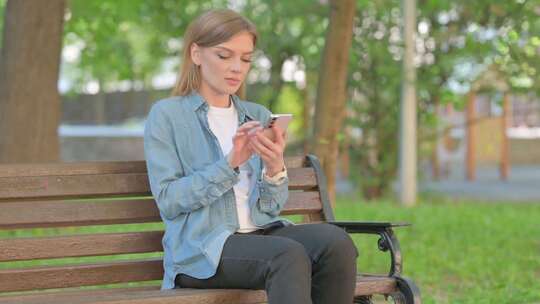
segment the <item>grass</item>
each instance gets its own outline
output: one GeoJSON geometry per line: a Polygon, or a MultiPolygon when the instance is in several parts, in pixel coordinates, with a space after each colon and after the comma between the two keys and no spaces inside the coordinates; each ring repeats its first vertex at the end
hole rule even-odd
{"type": "MultiPolygon", "coordinates": [[[[415,280],[421,289],[423,303],[540,303],[540,204],[511,204],[470,201],[454,201],[437,198],[425,198],[418,206],[411,208],[404,208],[388,201],[382,201],[370,203],[358,203],[349,198],[339,198],[335,212],[337,220],[380,221],[404,221],[412,223],[412,227],[396,228],[396,233],[400,241],[404,262],[404,275],[415,280]]],[[[0,231],[0,238],[12,237],[47,236],[62,234],[151,230],[160,229],[162,224],[142,224],[140,225],[117,225],[75,228],[38,229],[9,231],[0,231]]],[[[370,235],[352,235],[360,253],[358,264],[359,271],[384,273],[388,271],[389,262],[388,255],[377,250],[377,237],[370,235]]],[[[77,263],[116,258],[138,258],[157,255],[155,253],[79,259],[74,258],[10,263],[0,263],[0,269],[41,265],[53,265],[65,263],[77,263]]],[[[115,286],[133,286],[133,284],[115,286]]]]}
{"type": "MultiPolygon", "coordinates": [[[[335,214],[338,220],[365,220],[404,221],[412,223],[412,227],[396,229],[404,258],[404,275],[414,279],[421,289],[423,303],[540,303],[540,220],[540,204],[513,204],[439,200],[428,200],[413,208],[402,208],[390,202],[364,203],[355,203],[350,199],[343,198],[338,201],[335,214]]],[[[358,269],[365,272],[387,272],[389,261],[386,253],[378,252],[376,248],[377,236],[354,235],[353,239],[360,250],[358,269]]]]}

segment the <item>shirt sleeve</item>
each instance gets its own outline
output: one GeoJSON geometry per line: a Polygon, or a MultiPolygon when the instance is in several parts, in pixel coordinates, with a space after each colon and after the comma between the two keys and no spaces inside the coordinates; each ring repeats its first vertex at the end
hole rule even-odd
{"type": "Polygon", "coordinates": [[[178,155],[174,139],[172,121],[159,109],[154,106],[148,116],[144,132],[144,149],[150,187],[161,214],[168,219],[173,219],[182,213],[187,213],[209,205],[233,187],[238,180],[238,174],[230,167],[229,163],[225,157],[187,176],[180,162],[182,155],[178,155]]]}

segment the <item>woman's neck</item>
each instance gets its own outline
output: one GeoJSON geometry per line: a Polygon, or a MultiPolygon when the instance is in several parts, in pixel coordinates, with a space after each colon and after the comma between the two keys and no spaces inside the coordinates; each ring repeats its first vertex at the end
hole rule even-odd
{"type": "Polygon", "coordinates": [[[211,89],[203,85],[202,84],[199,90],[199,93],[205,100],[210,106],[226,108],[230,107],[230,95],[228,94],[219,94],[217,93],[211,89]]]}

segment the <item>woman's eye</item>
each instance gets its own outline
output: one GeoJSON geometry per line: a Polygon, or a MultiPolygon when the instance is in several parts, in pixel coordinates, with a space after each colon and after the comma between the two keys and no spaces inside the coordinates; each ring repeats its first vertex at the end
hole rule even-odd
{"type": "MultiPolygon", "coordinates": [[[[217,54],[218,57],[223,60],[230,59],[231,57],[227,55],[217,54]]],[[[250,63],[252,62],[251,58],[243,58],[241,59],[243,62],[250,63]]]]}

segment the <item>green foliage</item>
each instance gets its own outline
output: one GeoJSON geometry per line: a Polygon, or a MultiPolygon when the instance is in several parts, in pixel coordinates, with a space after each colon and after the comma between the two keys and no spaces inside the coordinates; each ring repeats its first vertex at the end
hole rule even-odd
{"type": "MultiPolygon", "coordinates": [[[[91,80],[98,80],[105,85],[125,80],[140,83],[142,87],[149,87],[152,77],[163,71],[163,62],[173,59],[178,65],[182,36],[189,22],[203,11],[211,8],[228,7],[228,0],[203,1],[170,0],[164,1],[122,0],[118,1],[82,0],[71,0],[64,35],[64,44],[79,46],[81,55],[80,61],[68,63],[65,69],[79,85],[74,89],[81,91],[81,86],[91,80]]],[[[261,53],[271,64],[268,77],[256,77],[255,85],[260,82],[267,85],[255,91],[249,90],[250,98],[267,105],[272,110],[277,101],[284,83],[281,76],[283,62],[295,56],[300,60],[299,64],[308,69],[317,69],[319,62],[319,56],[324,44],[324,33],[326,26],[327,5],[315,4],[310,0],[295,1],[251,0],[238,5],[236,9],[255,23],[259,31],[258,48],[261,53]]],[[[256,61],[253,67],[254,73],[264,73],[267,68],[261,68],[256,61]]]]}
{"type": "Polygon", "coordinates": [[[303,136],[302,123],[301,119],[303,110],[303,104],[304,100],[302,100],[301,92],[295,87],[290,85],[286,85],[283,89],[278,99],[278,102],[275,108],[275,113],[292,113],[294,118],[288,127],[289,139],[291,135],[296,136],[303,136]]]}
{"type": "MultiPolygon", "coordinates": [[[[274,111],[283,110],[283,104],[294,105],[296,136],[302,140],[311,130],[300,130],[302,113],[312,109],[296,107],[315,95],[321,55],[328,23],[329,5],[323,1],[301,0],[297,1],[249,0],[232,3],[225,0],[190,1],[186,0],[147,1],[143,0],[70,0],[64,29],[64,45],[79,50],[79,60],[66,61],[61,72],[77,85],[72,89],[77,93],[90,80],[98,81],[105,90],[117,87],[119,83],[128,83],[131,89],[151,88],[151,79],[164,72],[175,72],[178,67],[183,34],[189,22],[203,11],[212,8],[231,6],[256,24],[259,32],[258,48],[264,60],[254,62],[248,88],[248,99],[264,104],[274,111]],[[296,86],[282,78],[283,62],[293,59],[308,77],[307,87],[296,86]]],[[[463,95],[484,70],[495,70],[509,83],[513,92],[528,92],[540,90],[540,61],[538,57],[540,22],[537,11],[537,1],[448,1],[426,0],[418,3],[418,22],[420,31],[417,36],[418,65],[417,78],[418,98],[419,144],[427,148],[437,131],[436,105],[452,104],[459,109],[464,105],[463,95]]],[[[350,147],[352,172],[357,172],[356,180],[368,198],[383,195],[395,177],[397,165],[399,108],[401,95],[401,60],[403,49],[401,33],[402,20],[400,0],[358,0],[353,43],[351,50],[348,81],[349,97],[345,127],[351,130],[350,147]]],[[[4,8],[6,1],[0,0],[0,13],[4,8]]],[[[422,153],[430,153],[429,149],[421,149],[422,153]]],[[[341,136],[340,142],[348,142],[341,136]]]]}
{"type": "Polygon", "coordinates": [[[189,21],[203,10],[216,6],[224,6],[224,1],[207,1],[203,3],[187,1],[155,1],[133,0],[105,1],[97,0],[70,0],[68,19],[65,25],[64,34],[64,44],[76,46],[80,49],[80,61],[67,64],[67,68],[77,85],[74,89],[80,91],[82,85],[91,80],[96,80],[105,86],[123,81],[129,81],[138,88],[150,87],[151,78],[162,71],[162,64],[167,58],[179,56],[180,39],[189,21]]]}
{"type": "MultiPolygon", "coordinates": [[[[271,64],[268,81],[258,80],[267,86],[258,88],[257,92],[251,91],[250,97],[266,105],[273,111],[284,84],[282,77],[282,71],[283,63],[289,59],[298,58],[300,67],[306,70],[318,70],[320,55],[324,46],[324,35],[327,23],[327,6],[310,0],[292,1],[260,0],[249,0],[240,12],[257,25],[259,36],[257,47],[261,51],[261,55],[267,58],[271,64]]],[[[252,68],[257,72],[262,70],[255,64],[252,68]]]]}
{"type": "MultiPolygon", "coordinates": [[[[539,61],[537,51],[540,41],[533,33],[539,32],[539,22],[533,1],[511,1],[496,3],[489,1],[422,1],[418,5],[416,48],[419,144],[424,147],[435,138],[437,130],[436,106],[451,103],[459,110],[464,104],[463,94],[487,71],[495,71],[509,85],[512,92],[538,90],[540,86],[538,82],[539,61]]],[[[348,115],[347,126],[353,130],[349,151],[356,179],[366,198],[383,195],[396,174],[397,167],[399,110],[401,95],[402,19],[399,1],[382,0],[378,1],[359,1],[349,71],[350,100],[348,104],[348,115]]],[[[420,149],[422,153],[431,154],[430,149],[420,149]]],[[[489,89],[502,90],[495,87],[489,89]]]]}
{"type": "Polygon", "coordinates": [[[401,66],[398,61],[397,49],[401,47],[394,39],[391,33],[399,33],[399,3],[386,1],[387,9],[380,9],[381,2],[365,2],[358,8],[352,48],[350,56],[350,69],[349,86],[351,90],[351,98],[347,106],[348,112],[346,124],[362,134],[352,133],[349,150],[352,165],[357,170],[351,170],[365,197],[370,198],[381,196],[387,189],[395,174],[398,144],[398,120],[401,80],[395,75],[401,75],[401,66]]]}
{"type": "MultiPolygon", "coordinates": [[[[4,25],[5,13],[6,0],[0,0],[0,35],[3,35],[3,29],[4,25]]],[[[4,38],[0,36],[0,50],[2,49],[3,39],[4,38]]]]}
{"type": "MultiPolygon", "coordinates": [[[[341,198],[338,202],[336,210],[336,219],[342,220],[410,222],[412,226],[395,230],[400,243],[404,259],[404,275],[415,280],[421,290],[423,303],[535,303],[540,301],[540,290],[536,288],[540,275],[540,257],[538,253],[540,228],[537,224],[540,220],[540,204],[509,204],[468,201],[456,201],[439,198],[425,199],[415,208],[404,208],[389,202],[380,201],[376,204],[366,203],[359,204],[350,199],[341,198]]],[[[389,268],[388,255],[377,250],[377,236],[354,235],[353,239],[359,249],[358,272],[386,272],[389,268]]]]}

